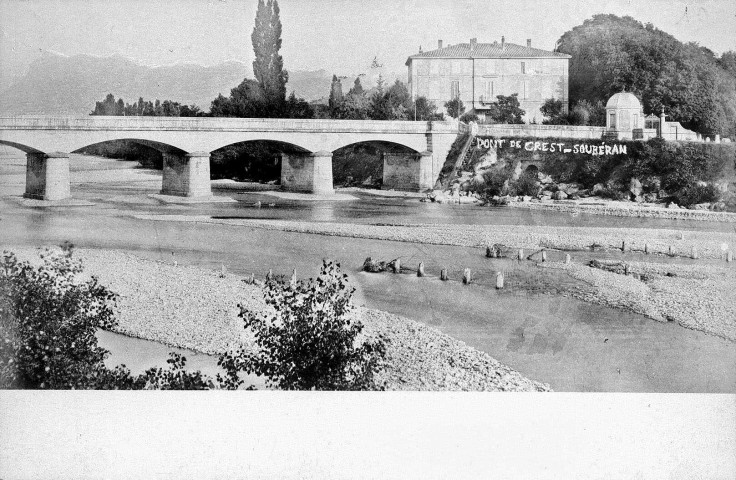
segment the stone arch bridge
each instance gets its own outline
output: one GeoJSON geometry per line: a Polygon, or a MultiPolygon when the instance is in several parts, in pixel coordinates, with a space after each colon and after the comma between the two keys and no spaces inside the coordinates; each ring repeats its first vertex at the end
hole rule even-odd
{"type": "Polygon", "coordinates": [[[388,143],[402,146],[405,153],[384,153],[384,188],[419,191],[433,187],[451,145],[458,133],[458,124],[454,122],[429,122],[305,119],[287,119],[184,117],[60,117],[0,117],[0,143],[25,151],[27,158],[26,197],[57,201],[70,196],[69,173],[69,154],[90,145],[113,140],[129,140],[155,148],[163,153],[164,161],[161,194],[192,197],[211,197],[209,156],[212,151],[236,143],[258,140],[274,141],[291,145],[294,151],[282,156],[282,187],[288,190],[321,193],[333,193],[332,170],[332,151],[357,143],[388,143]]]}

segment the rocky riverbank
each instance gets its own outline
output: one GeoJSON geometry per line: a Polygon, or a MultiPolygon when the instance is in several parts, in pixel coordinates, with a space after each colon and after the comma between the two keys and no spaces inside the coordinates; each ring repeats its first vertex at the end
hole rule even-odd
{"type": "Polygon", "coordinates": [[[582,200],[565,200],[559,201],[547,200],[542,202],[524,201],[510,201],[506,204],[511,207],[538,210],[548,210],[576,214],[580,213],[624,217],[658,218],[663,219],[679,219],[705,221],[712,221],[736,223],[736,213],[705,210],[678,208],[666,208],[660,205],[606,200],[593,197],[582,200]]]}
{"type": "Polygon", "coordinates": [[[212,223],[292,232],[430,244],[469,247],[483,247],[498,244],[511,248],[537,249],[544,248],[564,250],[621,249],[625,241],[628,249],[642,251],[647,248],[650,253],[686,257],[691,257],[694,249],[699,258],[724,259],[727,251],[736,247],[736,233],[687,231],[674,229],[617,228],[595,227],[497,225],[423,224],[372,225],[343,223],[276,220],[224,219],[200,215],[151,215],[141,214],[134,217],[140,219],[162,221],[212,223]]]}
{"type": "Polygon", "coordinates": [[[613,262],[625,268],[625,272],[614,272],[588,266],[584,264],[549,262],[541,265],[547,268],[561,269],[589,285],[591,289],[575,289],[564,292],[580,299],[617,308],[624,308],[662,322],[672,321],[684,327],[705,332],[736,342],[736,298],[733,294],[733,287],[736,283],[736,269],[711,265],[693,265],[659,264],[644,262],[613,262]]]}
{"type": "Polygon", "coordinates": [[[520,248],[533,251],[543,248],[570,251],[615,250],[620,252],[625,243],[626,249],[671,258],[672,262],[662,264],[650,262],[630,262],[631,273],[638,273],[639,279],[591,268],[580,263],[556,264],[571,275],[591,285],[591,290],[564,292],[586,301],[634,311],[660,321],[674,321],[685,327],[695,329],[736,341],[736,297],[731,293],[736,280],[736,262],[727,263],[724,258],[736,243],[736,233],[681,231],[677,230],[576,227],[480,225],[394,225],[386,226],[337,223],[266,220],[226,219],[172,215],[160,216],[142,216],[138,218],[171,221],[195,221],[306,233],[468,247],[503,245],[508,252],[520,248]],[[691,256],[696,256],[704,263],[694,264],[691,256]],[[680,259],[688,264],[672,264],[680,259]],[[723,260],[721,265],[713,259],[723,260]]]}
{"type": "MultiPolygon", "coordinates": [[[[83,261],[86,275],[95,275],[101,283],[119,295],[115,311],[119,324],[118,333],[215,355],[238,345],[254,348],[253,339],[243,328],[242,320],[238,318],[239,304],[256,311],[266,308],[258,286],[246,284],[241,277],[222,271],[211,271],[200,268],[146,260],[121,251],[76,249],[75,256],[83,261]]],[[[365,324],[365,335],[383,335],[388,341],[386,368],[379,378],[391,390],[547,391],[548,385],[530,380],[487,355],[430,327],[394,314],[358,307],[353,314],[365,324]]],[[[38,250],[25,247],[4,247],[23,259],[38,261],[38,250]]]]}

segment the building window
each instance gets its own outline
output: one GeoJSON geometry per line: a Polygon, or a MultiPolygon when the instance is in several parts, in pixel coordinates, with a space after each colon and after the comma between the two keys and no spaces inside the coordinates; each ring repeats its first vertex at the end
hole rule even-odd
{"type": "Polygon", "coordinates": [[[522,74],[526,74],[526,67],[525,62],[521,62],[521,72],[522,74]]]}
{"type": "Polygon", "coordinates": [[[484,96],[483,100],[488,102],[492,101],[494,88],[493,81],[486,81],[485,84],[484,96]]]}
{"type": "Polygon", "coordinates": [[[460,94],[459,89],[459,81],[452,81],[451,84],[451,99],[454,99],[459,98],[460,94]]]}
{"type": "Polygon", "coordinates": [[[523,99],[527,99],[528,97],[527,87],[527,83],[525,80],[522,85],[522,92],[523,96],[522,97],[523,99]]]}

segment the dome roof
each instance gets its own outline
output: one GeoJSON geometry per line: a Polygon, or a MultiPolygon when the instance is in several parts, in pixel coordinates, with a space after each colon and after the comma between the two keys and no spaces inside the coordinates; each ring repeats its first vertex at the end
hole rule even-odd
{"type": "Polygon", "coordinates": [[[639,100],[633,93],[629,92],[621,92],[613,95],[608,101],[605,108],[614,108],[619,109],[623,108],[630,109],[637,109],[641,110],[642,106],[639,100]]]}

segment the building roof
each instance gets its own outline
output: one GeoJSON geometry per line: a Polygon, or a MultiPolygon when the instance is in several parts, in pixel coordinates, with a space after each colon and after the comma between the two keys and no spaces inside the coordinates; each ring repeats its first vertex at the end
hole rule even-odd
{"type": "Polygon", "coordinates": [[[491,43],[476,43],[474,48],[471,52],[470,43],[463,43],[447,46],[443,48],[419,53],[409,56],[407,65],[411,59],[418,58],[551,58],[571,58],[571,56],[563,53],[550,51],[509,43],[505,43],[503,47],[501,43],[495,42],[491,43]]]}
{"type": "Polygon", "coordinates": [[[613,95],[608,101],[605,108],[612,108],[616,109],[627,108],[642,110],[642,106],[639,100],[633,93],[629,92],[621,92],[613,95]]]}

